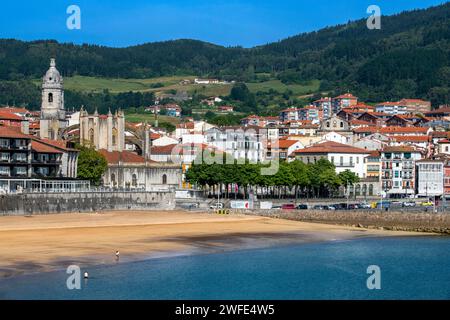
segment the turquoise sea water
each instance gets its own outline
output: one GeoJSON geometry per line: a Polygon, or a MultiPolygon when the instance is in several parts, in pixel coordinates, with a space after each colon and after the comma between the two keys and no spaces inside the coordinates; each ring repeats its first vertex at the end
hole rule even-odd
{"type": "Polygon", "coordinates": [[[68,290],[66,286],[67,275],[65,270],[10,278],[0,281],[0,298],[5,299],[450,299],[450,237],[409,237],[407,238],[371,238],[343,241],[282,246],[262,249],[251,249],[220,253],[152,259],[140,262],[120,263],[113,265],[82,268],[82,272],[89,271],[90,277],[87,281],[81,280],[82,290],[68,290]],[[381,270],[381,290],[367,290],[366,281],[369,276],[366,272],[369,265],[378,265],[381,270]]]}

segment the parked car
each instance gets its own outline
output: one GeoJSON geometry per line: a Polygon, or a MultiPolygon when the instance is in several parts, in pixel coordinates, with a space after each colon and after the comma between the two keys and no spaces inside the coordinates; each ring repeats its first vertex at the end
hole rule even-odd
{"type": "Polygon", "coordinates": [[[210,209],[222,209],[224,208],[224,204],[222,203],[215,203],[211,205],[210,204],[210,209]]]}
{"type": "Polygon", "coordinates": [[[357,204],[350,204],[347,206],[347,210],[354,210],[359,208],[357,204]]]}
{"type": "Polygon", "coordinates": [[[433,206],[433,202],[429,201],[425,201],[420,203],[422,204],[420,205],[428,207],[429,206],[433,206]]]}
{"type": "Polygon", "coordinates": [[[283,204],[281,208],[281,209],[286,210],[292,210],[296,209],[295,205],[291,203],[292,204],[283,204]]]}
{"type": "Polygon", "coordinates": [[[332,205],[324,205],[323,208],[323,210],[336,210],[336,207],[332,205]]]}
{"type": "Polygon", "coordinates": [[[318,205],[314,205],[312,209],[315,210],[324,210],[324,207],[326,206],[318,205]]]}
{"type": "Polygon", "coordinates": [[[308,207],[306,204],[299,204],[298,206],[297,204],[297,209],[301,210],[305,210],[309,208],[308,207]]]}
{"type": "Polygon", "coordinates": [[[361,209],[368,209],[372,208],[371,204],[367,203],[362,203],[357,206],[361,209]]]}
{"type": "Polygon", "coordinates": [[[272,209],[279,210],[283,207],[280,205],[274,205],[273,204],[272,209]]]}
{"type": "Polygon", "coordinates": [[[405,207],[415,207],[416,205],[417,204],[413,201],[406,201],[408,202],[403,202],[402,206],[405,207]]]}
{"type": "Polygon", "coordinates": [[[384,209],[390,208],[391,202],[387,201],[380,201],[376,203],[376,208],[379,209],[383,208],[384,209]]]}

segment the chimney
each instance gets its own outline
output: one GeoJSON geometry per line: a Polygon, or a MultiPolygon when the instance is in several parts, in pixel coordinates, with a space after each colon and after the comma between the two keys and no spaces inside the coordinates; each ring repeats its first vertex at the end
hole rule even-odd
{"type": "Polygon", "coordinates": [[[28,136],[29,132],[29,121],[27,120],[25,121],[21,121],[21,131],[23,134],[27,134],[28,136]]]}

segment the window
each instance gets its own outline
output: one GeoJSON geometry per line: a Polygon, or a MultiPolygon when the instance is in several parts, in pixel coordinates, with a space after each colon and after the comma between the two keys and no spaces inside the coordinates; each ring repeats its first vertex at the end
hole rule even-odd
{"type": "Polygon", "coordinates": [[[51,103],[53,102],[53,95],[54,94],[50,93],[48,95],[48,102],[51,103]]]}
{"type": "Polygon", "coordinates": [[[116,179],[115,174],[111,174],[111,184],[114,188],[116,185],[116,179]]]}
{"type": "Polygon", "coordinates": [[[0,156],[0,161],[9,161],[9,153],[1,153],[0,156]]]}
{"type": "Polygon", "coordinates": [[[138,175],[134,174],[132,176],[132,185],[133,187],[137,187],[137,176],[138,175]]]}
{"type": "Polygon", "coordinates": [[[349,158],[350,164],[352,167],[353,163],[353,157],[351,156],[349,158]]]}
{"type": "Polygon", "coordinates": [[[334,164],[335,163],[334,158],[334,156],[331,156],[331,161],[330,162],[334,164]]]}
{"type": "Polygon", "coordinates": [[[163,185],[167,184],[167,176],[165,173],[162,177],[162,184],[165,184],[163,185]]]}
{"type": "Polygon", "coordinates": [[[15,170],[16,175],[26,175],[27,172],[26,167],[16,167],[15,170]]]}
{"type": "Polygon", "coordinates": [[[89,140],[93,145],[94,141],[94,129],[91,128],[89,131],[89,140]]]}
{"type": "Polygon", "coordinates": [[[113,128],[112,131],[112,145],[115,146],[117,145],[117,141],[118,133],[116,128],[113,128]]]}
{"type": "Polygon", "coordinates": [[[0,175],[5,176],[9,176],[10,174],[10,168],[8,167],[0,167],[0,175]]]}
{"type": "Polygon", "coordinates": [[[344,163],[343,156],[340,156],[340,164],[342,167],[344,163]]]}
{"type": "Polygon", "coordinates": [[[371,183],[369,186],[369,196],[372,196],[373,194],[373,186],[371,183]]]}
{"type": "Polygon", "coordinates": [[[340,127],[343,128],[344,126],[344,124],[341,120],[340,125],[340,127]]]}

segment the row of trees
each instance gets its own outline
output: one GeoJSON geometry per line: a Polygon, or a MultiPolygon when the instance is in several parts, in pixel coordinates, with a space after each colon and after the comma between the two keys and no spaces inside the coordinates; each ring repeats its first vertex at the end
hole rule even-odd
{"type": "Polygon", "coordinates": [[[264,196],[275,197],[284,197],[288,195],[311,197],[326,197],[335,195],[340,187],[347,187],[359,181],[358,175],[348,170],[342,172],[337,174],[334,165],[329,161],[325,159],[320,159],[316,163],[306,164],[298,160],[290,162],[280,162],[279,169],[275,175],[263,175],[261,170],[268,165],[262,164],[252,164],[248,163],[242,164],[208,164],[204,163],[200,164],[193,164],[186,173],[186,180],[206,191],[211,191],[214,193],[221,192],[227,198],[230,196],[229,187],[232,184],[238,185],[245,199],[251,190],[259,190],[264,196]]]}

